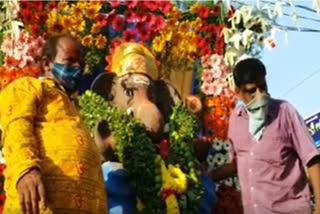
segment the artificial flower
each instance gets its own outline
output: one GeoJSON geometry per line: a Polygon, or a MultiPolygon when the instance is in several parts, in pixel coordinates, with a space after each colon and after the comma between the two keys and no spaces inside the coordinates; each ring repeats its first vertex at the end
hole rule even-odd
{"type": "Polygon", "coordinates": [[[126,22],[130,22],[129,23],[134,21],[136,17],[134,11],[130,9],[127,9],[124,13],[124,15],[126,22]]]}
{"type": "Polygon", "coordinates": [[[159,37],[155,37],[152,42],[152,47],[155,52],[160,52],[158,53],[162,52],[163,49],[165,45],[165,41],[162,37],[158,36],[159,37]]]}
{"type": "Polygon", "coordinates": [[[110,7],[115,8],[119,6],[121,2],[120,0],[108,0],[108,3],[112,6],[110,7]]]}
{"type": "Polygon", "coordinates": [[[202,20],[198,17],[197,16],[196,20],[191,23],[191,25],[194,31],[197,32],[201,29],[202,25],[202,20]]]}
{"type": "Polygon", "coordinates": [[[182,21],[184,22],[180,23],[179,27],[179,31],[184,32],[184,33],[189,31],[189,26],[190,26],[188,22],[186,21],[182,21]]]}
{"type": "Polygon", "coordinates": [[[106,45],[107,40],[106,37],[100,34],[99,34],[96,39],[96,40],[95,44],[98,49],[101,49],[105,47],[106,45]]]}
{"type": "Polygon", "coordinates": [[[100,22],[93,24],[91,28],[91,31],[89,31],[93,34],[95,34],[99,33],[102,27],[100,24],[100,22]]]}
{"type": "Polygon", "coordinates": [[[85,28],[86,24],[85,19],[84,21],[83,17],[78,17],[74,18],[73,26],[73,30],[77,31],[78,32],[83,32],[85,28]]]}
{"type": "Polygon", "coordinates": [[[87,35],[83,37],[81,43],[84,47],[88,47],[92,45],[93,39],[92,35],[87,35]]]}
{"type": "Polygon", "coordinates": [[[189,9],[190,13],[193,14],[197,14],[199,10],[199,9],[201,6],[199,2],[197,2],[193,4],[189,9]]]}
{"type": "Polygon", "coordinates": [[[48,5],[48,9],[49,11],[55,9],[57,7],[57,3],[54,1],[50,1],[50,3],[48,5]]]}
{"type": "Polygon", "coordinates": [[[99,4],[95,5],[92,5],[87,8],[86,7],[85,13],[86,11],[86,16],[91,19],[94,19],[101,8],[101,5],[99,4]]]}
{"type": "Polygon", "coordinates": [[[72,4],[71,11],[70,15],[73,17],[81,17],[83,15],[83,11],[81,7],[80,8],[79,4],[74,4],[73,6],[72,4]]]}
{"type": "Polygon", "coordinates": [[[123,29],[124,25],[124,21],[122,17],[118,16],[116,16],[113,20],[111,24],[113,29],[117,32],[121,31],[123,29]]]}
{"type": "Polygon", "coordinates": [[[198,12],[199,17],[204,19],[208,18],[209,14],[209,10],[207,6],[205,5],[201,5],[199,8],[197,14],[198,12]]]}
{"type": "Polygon", "coordinates": [[[134,33],[129,29],[125,29],[127,30],[123,31],[122,36],[122,40],[126,42],[132,42],[134,39],[134,33]]]}
{"type": "Polygon", "coordinates": [[[70,16],[68,15],[64,15],[62,18],[62,25],[66,31],[67,30],[68,30],[72,28],[73,24],[73,22],[70,16]]]}
{"type": "Polygon", "coordinates": [[[63,0],[61,2],[60,0],[57,6],[59,10],[64,11],[68,10],[69,8],[69,6],[67,2],[63,0]]]}
{"type": "Polygon", "coordinates": [[[211,11],[212,15],[215,16],[219,16],[220,12],[220,6],[221,5],[217,4],[215,5],[214,5],[211,11]]]}
{"type": "Polygon", "coordinates": [[[125,0],[125,4],[127,7],[128,8],[132,9],[136,7],[138,3],[138,1],[136,0],[125,0]]]}

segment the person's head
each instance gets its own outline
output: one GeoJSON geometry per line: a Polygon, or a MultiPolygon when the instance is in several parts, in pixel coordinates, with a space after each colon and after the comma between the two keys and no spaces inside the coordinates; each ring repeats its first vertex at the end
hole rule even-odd
{"type": "Polygon", "coordinates": [[[266,75],[266,70],[264,64],[259,60],[255,58],[249,58],[238,62],[233,70],[233,74],[236,88],[236,93],[238,97],[244,104],[248,104],[252,100],[258,95],[262,93],[267,93],[267,85],[265,77],[266,75]]]}
{"type": "Polygon", "coordinates": [[[83,62],[83,57],[81,47],[74,38],[67,34],[63,34],[57,35],[51,37],[46,41],[42,50],[42,55],[40,64],[40,68],[43,76],[50,76],[56,79],[56,81],[64,87],[67,91],[72,92],[76,90],[78,85],[78,82],[82,74],[83,62]]]}

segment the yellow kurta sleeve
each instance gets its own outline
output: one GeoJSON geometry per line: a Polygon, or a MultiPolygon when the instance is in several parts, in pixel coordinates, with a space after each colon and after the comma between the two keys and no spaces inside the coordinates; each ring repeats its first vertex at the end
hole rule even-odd
{"type": "Polygon", "coordinates": [[[25,77],[17,80],[12,83],[0,93],[0,122],[3,128],[2,139],[4,150],[4,156],[7,167],[5,171],[6,187],[16,184],[19,178],[23,175],[30,169],[37,166],[40,169],[38,153],[39,154],[37,143],[34,133],[34,120],[37,113],[37,107],[41,98],[41,82],[35,78],[25,77]]]}

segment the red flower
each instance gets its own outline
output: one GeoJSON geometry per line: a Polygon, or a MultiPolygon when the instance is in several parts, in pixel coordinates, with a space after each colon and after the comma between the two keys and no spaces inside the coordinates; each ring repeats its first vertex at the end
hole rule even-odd
{"type": "Polygon", "coordinates": [[[42,11],[43,9],[43,3],[41,1],[37,0],[33,0],[32,3],[33,7],[38,11],[42,11]]]}
{"type": "Polygon", "coordinates": [[[26,0],[21,0],[23,1],[19,1],[19,4],[20,10],[28,10],[30,6],[29,2],[26,0]]]}
{"type": "Polygon", "coordinates": [[[150,39],[151,35],[151,31],[145,28],[141,30],[138,34],[138,38],[142,41],[146,41],[150,39]]]}
{"type": "Polygon", "coordinates": [[[63,27],[60,23],[56,23],[54,24],[50,27],[50,31],[60,33],[63,31],[63,27]]]}
{"type": "Polygon", "coordinates": [[[116,17],[116,13],[112,12],[110,12],[107,17],[107,23],[112,23],[115,17],[116,17]]]}
{"type": "Polygon", "coordinates": [[[165,23],[163,17],[159,15],[160,16],[156,16],[155,21],[155,25],[154,23],[155,27],[155,30],[162,30],[164,27],[165,23]]]}
{"type": "Polygon", "coordinates": [[[200,52],[200,55],[203,56],[207,55],[211,55],[211,51],[209,47],[207,46],[206,46],[202,48],[200,52]]]}
{"type": "Polygon", "coordinates": [[[206,19],[204,18],[208,18],[209,14],[209,10],[207,6],[205,5],[201,5],[201,6],[198,11],[198,14],[200,17],[206,19]]]}
{"type": "Polygon", "coordinates": [[[47,13],[45,12],[38,12],[36,15],[37,20],[41,26],[42,25],[45,24],[45,23],[47,19],[47,13]]]}
{"type": "Polygon", "coordinates": [[[149,9],[149,10],[153,12],[157,10],[159,5],[158,2],[159,1],[145,1],[144,3],[145,7],[149,9]]]}
{"type": "Polygon", "coordinates": [[[29,10],[23,10],[22,14],[23,14],[24,23],[27,25],[30,24],[32,24],[34,20],[34,18],[32,14],[29,10]]]}
{"type": "Polygon", "coordinates": [[[3,210],[6,197],[5,194],[0,194],[0,212],[1,214],[3,210]]]}
{"type": "Polygon", "coordinates": [[[120,0],[110,0],[108,1],[112,8],[115,8],[119,6],[121,2],[120,0]]]}
{"type": "Polygon", "coordinates": [[[208,44],[210,42],[211,38],[208,34],[204,39],[203,39],[205,44],[208,44]]]}
{"type": "Polygon", "coordinates": [[[52,10],[56,8],[57,6],[57,5],[55,1],[51,1],[48,5],[48,10],[52,10]]]}
{"type": "Polygon", "coordinates": [[[133,22],[136,17],[135,13],[131,10],[129,9],[125,11],[124,14],[126,22],[133,22]]]}
{"type": "Polygon", "coordinates": [[[216,26],[213,24],[209,24],[207,29],[211,34],[215,34],[216,32],[216,26]]]}
{"type": "Polygon", "coordinates": [[[196,46],[198,49],[203,47],[205,44],[201,37],[198,35],[196,35],[194,39],[194,42],[196,46]]]}
{"type": "Polygon", "coordinates": [[[129,29],[127,29],[123,32],[122,36],[122,40],[126,42],[130,42],[133,41],[134,37],[134,33],[129,29]]]}
{"type": "Polygon", "coordinates": [[[164,158],[168,156],[169,154],[169,141],[168,143],[167,139],[163,139],[163,141],[162,139],[159,145],[160,153],[160,154],[162,158],[164,158]]]}
{"type": "Polygon", "coordinates": [[[106,26],[108,19],[106,15],[104,14],[99,14],[95,17],[95,21],[100,23],[100,26],[104,27],[105,26],[106,26]]]}
{"type": "Polygon", "coordinates": [[[219,36],[221,36],[221,33],[223,29],[225,26],[224,24],[220,24],[216,26],[216,34],[219,36]]]}
{"type": "Polygon", "coordinates": [[[140,8],[136,14],[136,18],[137,18],[139,22],[144,22],[146,19],[147,18],[146,13],[145,13],[143,8],[140,8]]]}
{"type": "Polygon", "coordinates": [[[10,56],[6,56],[4,60],[5,64],[7,67],[16,66],[18,62],[17,61],[14,57],[10,56]]]}
{"type": "Polygon", "coordinates": [[[163,201],[168,197],[173,194],[174,194],[174,191],[170,189],[163,189],[161,192],[161,198],[163,201]]]}
{"type": "Polygon", "coordinates": [[[141,22],[137,22],[134,26],[134,28],[136,32],[140,32],[145,30],[145,23],[141,22]]]}
{"type": "Polygon", "coordinates": [[[111,24],[113,29],[117,32],[121,31],[123,29],[124,25],[124,21],[122,17],[118,16],[116,16],[113,20],[111,24]]]}
{"type": "Polygon", "coordinates": [[[231,6],[226,15],[227,18],[229,19],[234,15],[235,11],[235,9],[231,6]]]}
{"type": "Polygon", "coordinates": [[[224,42],[224,38],[222,37],[217,37],[215,41],[215,45],[216,49],[220,49],[224,47],[225,43],[224,42]]]}
{"type": "Polygon", "coordinates": [[[168,1],[161,1],[161,4],[160,9],[162,12],[163,13],[169,13],[170,12],[172,8],[172,4],[168,1]]]}
{"type": "Polygon", "coordinates": [[[40,32],[38,26],[36,25],[32,25],[30,28],[31,34],[36,36],[39,35],[40,32]]]}
{"type": "Polygon", "coordinates": [[[214,6],[211,11],[211,14],[214,16],[218,16],[220,13],[220,6],[221,5],[218,4],[214,5],[214,6]]]}
{"type": "Polygon", "coordinates": [[[125,0],[125,4],[128,8],[132,9],[136,7],[138,2],[137,0],[125,0]]]}
{"type": "Polygon", "coordinates": [[[203,21],[202,22],[200,32],[206,32],[208,30],[208,26],[207,22],[203,21]]]}
{"type": "Polygon", "coordinates": [[[121,41],[119,39],[115,38],[111,40],[111,47],[114,48],[121,44],[121,41]]]}

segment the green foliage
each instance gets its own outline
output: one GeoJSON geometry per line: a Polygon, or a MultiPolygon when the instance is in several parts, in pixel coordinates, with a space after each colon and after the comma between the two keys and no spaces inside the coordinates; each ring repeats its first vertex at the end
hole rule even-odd
{"type": "MultiPolygon", "coordinates": [[[[116,153],[120,161],[128,173],[128,180],[137,197],[141,200],[145,207],[142,213],[151,214],[163,214],[165,209],[164,201],[161,198],[161,188],[162,184],[161,177],[160,158],[157,146],[148,136],[144,125],[134,118],[119,110],[112,106],[101,97],[88,90],[85,94],[79,97],[78,103],[81,108],[80,113],[86,125],[93,131],[97,124],[102,120],[106,120],[109,128],[115,138],[116,146],[116,153]]],[[[200,182],[200,177],[199,164],[195,158],[193,153],[192,142],[194,138],[198,122],[192,114],[180,103],[173,107],[173,111],[170,117],[169,128],[169,155],[165,160],[166,164],[179,165],[182,171],[187,175],[188,185],[187,191],[177,197],[178,199],[181,213],[192,214],[198,210],[200,199],[203,193],[203,188],[200,182]]]]}

